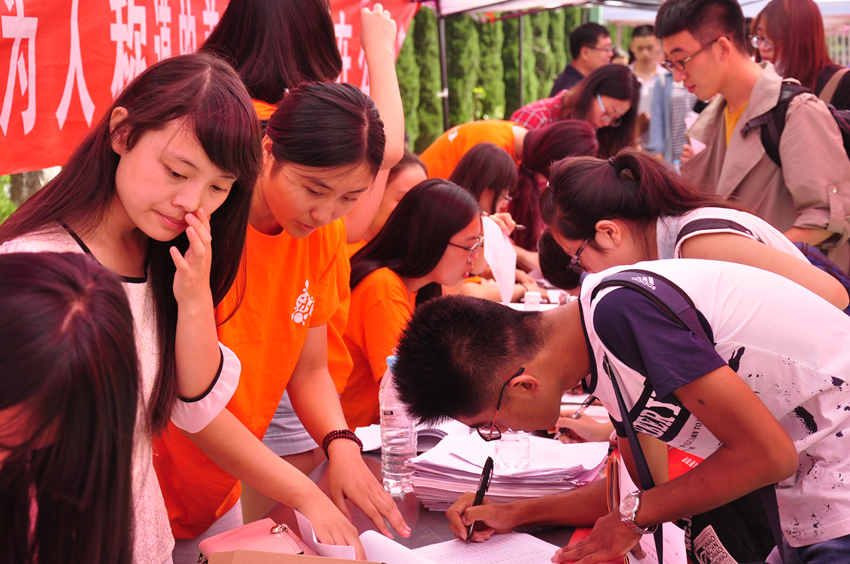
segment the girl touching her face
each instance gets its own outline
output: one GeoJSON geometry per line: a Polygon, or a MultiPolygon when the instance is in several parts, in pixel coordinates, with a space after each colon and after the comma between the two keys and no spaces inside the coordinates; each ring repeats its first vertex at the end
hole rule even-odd
{"type": "Polygon", "coordinates": [[[76,149],[58,176],[11,215],[0,228],[0,252],[64,252],[87,254],[121,278],[133,314],[140,365],[139,415],[133,439],[134,562],[161,563],[171,558],[173,538],[163,498],[152,467],[151,439],[171,424],[186,433],[201,433],[222,413],[239,379],[239,360],[217,340],[213,307],[224,298],[236,276],[243,250],[252,190],[261,168],[259,127],[250,100],[238,77],[228,65],[204,54],[173,57],[149,67],[122,90],[109,110],[76,149]]]}
{"type": "MultiPolygon", "coordinates": [[[[381,531],[389,535],[384,518],[404,537],[410,533],[394,502],[364,464],[357,443],[342,437],[325,444],[330,463],[330,500],[302,473],[298,479],[282,472],[293,468],[261,443],[286,389],[296,414],[317,444],[348,428],[328,366],[328,323],[339,304],[339,276],[344,270],[346,234],[340,218],[350,211],[371,185],[384,159],[385,136],[382,122],[373,101],[352,85],[335,83],[304,83],[288,92],[269,119],[262,142],[263,168],[251,201],[244,264],[244,274],[216,310],[219,339],[236,352],[242,362],[243,376],[230,404],[232,416],[249,431],[242,448],[257,465],[252,487],[266,496],[293,506],[310,519],[321,542],[354,545],[359,556],[364,556],[356,531],[346,518],[346,497],[366,512],[381,531]]],[[[239,498],[239,480],[228,470],[240,462],[236,459],[219,467],[180,433],[166,433],[157,441],[157,470],[167,503],[173,508],[172,525],[176,536],[191,545],[222,521],[231,519],[239,498]]]]}

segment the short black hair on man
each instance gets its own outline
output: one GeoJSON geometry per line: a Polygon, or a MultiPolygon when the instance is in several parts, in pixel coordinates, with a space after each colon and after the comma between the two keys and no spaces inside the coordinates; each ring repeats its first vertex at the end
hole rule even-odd
{"type": "Polygon", "coordinates": [[[472,417],[495,405],[503,383],[526,362],[534,357],[543,345],[539,329],[542,319],[539,312],[522,312],[492,301],[463,296],[447,296],[431,300],[418,307],[401,336],[396,351],[397,360],[393,368],[394,381],[402,402],[407,405],[410,415],[423,424],[434,424],[449,418],[472,417]]]}
{"type": "Polygon", "coordinates": [[[655,28],[657,37],[663,39],[684,31],[689,32],[700,44],[705,45],[721,37],[727,37],[741,53],[747,53],[746,37],[744,31],[745,21],[741,7],[737,0],[667,0],[661,4],[657,14],[655,28]]]}
{"type": "Polygon", "coordinates": [[[609,37],[610,34],[607,28],[599,24],[591,22],[587,22],[577,27],[570,32],[569,41],[570,51],[572,59],[576,59],[580,56],[582,47],[587,47],[594,48],[596,45],[600,36],[609,37]]]}
{"type": "Polygon", "coordinates": [[[644,24],[636,27],[633,29],[632,38],[654,36],[655,32],[654,26],[648,24],[644,24]]]}

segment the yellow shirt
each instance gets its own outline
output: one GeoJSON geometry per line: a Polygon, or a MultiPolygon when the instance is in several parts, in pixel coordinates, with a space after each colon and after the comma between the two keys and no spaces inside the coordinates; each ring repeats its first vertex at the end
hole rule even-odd
{"type": "Polygon", "coordinates": [[[726,130],[726,145],[729,146],[735,128],[738,122],[745,110],[748,104],[746,104],[733,113],[730,113],[727,105],[724,111],[725,124],[726,130]]]}

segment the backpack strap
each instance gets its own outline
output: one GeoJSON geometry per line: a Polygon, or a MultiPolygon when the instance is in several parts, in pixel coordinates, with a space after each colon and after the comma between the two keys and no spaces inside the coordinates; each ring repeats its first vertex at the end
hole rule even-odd
{"type": "Polygon", "coordinates": [[[703,231],[731,230],[739,232],[749,236],[760,242],[763,241],[749,229],[731,220],[720,218],[701,218],[690,222],[683,227],[677,235],[675,245],[678,245],[683,239],[696,232],[703,231]]]}
{"type": "Polygon", "coordinates": [[[818,97],[827,104],[830,104],[833,97],[843,77],[850,69],[845,67],[836,71],[825,85],[818,97]]]}
{"type": "Polygon", "coordinates": [[[606,277],[594,288],[591,294],[591,302],[603,288],[615,286],[628,287],[641,293],[652,301],[674,322],[682,327],[690,330],[710,346],[714,348],[713,337],[703,326],[699,319],[695,305],[688,295],[673,282],[655,273],[638,269],[627,269],[606,277]]]}
{"type": "MultiPolygon", "coordinates": [[[[602,289],[610,287],[627,287],[639,292],[654,302],[673,321],[684,328],[689,329],[713,348],[714,344],[709,334],[700,322],[694,303],[684,291],[672,282],[655,273],[638,269],[629,269],[607,276],[592,290],[591,302],[602,289]]],[[[617,379],[616,374],[606,357],[603,361],[605,371],[611,380],[626,433],[643,491],[654,487],[654,482],[624,400],[617,379]]],[[[654,532],[654,537],[659,564],[663,561],[663,524],[654,532]]]]}
{"type": "Polygon", "coordinates": [[[766,153],[777,166],[782,167],[779,151],[779,147],[781,136],[784,130],[787,110],[792,99],[798,95],[805,92],[812,91],[796,82],[783,81],[781,87],[780,94],[777,104],[769,111],[748,121],[741,130],[742,137],[746,137],[752,129],[759,127],[760,131],[762,144],[766,153]]]}

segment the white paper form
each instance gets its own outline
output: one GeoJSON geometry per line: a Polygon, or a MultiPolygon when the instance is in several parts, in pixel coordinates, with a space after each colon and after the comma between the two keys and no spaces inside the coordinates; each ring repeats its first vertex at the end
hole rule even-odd
{"type": "Polygon", "coordinates": [[[500,291],[501,298],[503,303],[510,303],[514,290],[516,271],[516,253],[511,241],[501,230],[497,223],[488,217],[484,217],[482,222],[484,238],[484,256],[493,274],[500,291]]]}
{"type": "Polygon", "coordinates": [[[295,509],[295,513],[302,539],[308,546],[321,556],[350,560],[355,560],[355,550],[353,546],[339,545],[329,545],[321,543],[318,541],[310,521],[295,509]]]}
{"type": "Polygon", "coordinates": [[[361,540],[368,560],[374,562],[380,562],[386,564],[433,564],[432,561],[418,554],[412,550],[386,537],[375,531],[369,530],[360,535],[361,540]]]}
{"type": "Polygon", "coordinates": [[[467,546],[465,542],[458,539],[415,549],[414,552],[429,559],[436,564],[548,564],[559,547],[527,534],[512,532],[504,535],[494,535],[484,543],[471,543],[467,546]]]}
{"type": "MultiPolygon", "coordinates": [[[[684,531],[672,523],[663,523],[663,564],[687,564],[685,545],[684,531]]],[[[647,556],[643,559],[637,559],[630,552],[627,556],[627,563],[632,564],[658,564],[654,535],[643,535],[640,543],[647,556]]],[[[628,494],[638,489],[631,478],[623,460],[619,458],[619,488],[621,500],[628,494]]]]}

